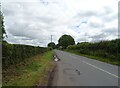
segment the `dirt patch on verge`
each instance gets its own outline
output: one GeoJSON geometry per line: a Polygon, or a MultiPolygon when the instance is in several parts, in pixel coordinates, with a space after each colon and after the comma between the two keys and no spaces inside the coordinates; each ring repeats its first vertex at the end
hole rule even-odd
{"type": "Polygon", "coordinates": [[[54,78],[55,70],[57,66],[57,63],[53,62],[53,64],[51,68],[47,70],[45,74],[42,76],[44,76],[42,80],[43,81],[38,81],[38,83],[36,83],[35,88],[42,88],[40,87],[48,88],[53,85],[52,84],[54,78]],[[50,69],[51,69],[51,70],[50,71],[50,69]]]}
{"type": "Polygon", "coordinates": [[[50,74],[49,75],[48,84],[47,85],[48,87],[52,86],[55,74],[57,67],[57,63],[55,63],[55,65],[52,70],[50,74]]]}

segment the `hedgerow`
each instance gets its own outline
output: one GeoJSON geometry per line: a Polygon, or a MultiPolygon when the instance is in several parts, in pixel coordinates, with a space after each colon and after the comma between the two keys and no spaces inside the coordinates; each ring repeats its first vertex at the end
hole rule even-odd
{"type": "Polygon", "coordinates": [[[3,43],[2,46],[2,67],[5,68],[9,67],[10,65],[14,65],[23,61],[28,58],[36,55],[39,54],[43,53],[49,50],[49,48],[39,47],[26,45],[14,44],[3,43]]]}
{"type": "Polygon", "coordinates": [[[76,45],[71,45],[67,47],[67,50],[71,51],[71,50],[81,54],[85,54],[95,56],[101,57],[109,59],[109,61],[120,61],[120,39],[115,39],[117,40],[105,41],[97,42],[93,43],[87,42],[83,42],[76,45]]]}

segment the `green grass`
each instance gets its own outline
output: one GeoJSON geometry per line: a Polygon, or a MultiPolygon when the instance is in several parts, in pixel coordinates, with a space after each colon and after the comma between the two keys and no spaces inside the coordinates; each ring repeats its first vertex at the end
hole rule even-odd
{"type": "Polygon", "coordinates": [[[120,62],[115,60],[112,60],[108,58],[106,58],[95,56],[84,54],[82,54],[76,51],[70,50],[64,50],[64,51],[76,54],[78,55],[87,57],[93,59],[97,60],[108,63],[113,65],[117,65],[120,66],[120,62]]]}
{"type": "Polygon", "coordinates": [[[47,52],[42,55],[38,55],[29,59],[29,60],[23,63],[22,64],[20,67],[13,68],[13,67],[8,69],[7,71],[6,69],[6,76],[3,80],[3,86],[35,86],[37,84],[42,85],[46,85],[48,80],[47,81],[47,77],[49,73],[53,67],[54,66],[53,57],[53,53],[55,52],[51,51],[48,51],[50,52],[47,52]],[[13,74],[9,74],[9,71],[12,71],[13,74]],[[8,80],[10,81],[5,81],[8,80]]]}

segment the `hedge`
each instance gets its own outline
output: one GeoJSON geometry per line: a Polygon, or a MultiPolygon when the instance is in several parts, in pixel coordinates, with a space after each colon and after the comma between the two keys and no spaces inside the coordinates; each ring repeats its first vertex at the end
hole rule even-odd
{"type": "Polygon", "coordinates": [[[112,61],[117,60],[115,61],[120,61],[120,39],[115,39],[117,40],[105,41],[97,42],[93,43],[87,42],[83,42],[76,45],[72,45],[67,47],[67,50],[72,51],[70,50],[74,51],[78,52],[78,53],[90,55],[101,57],[106,58],[108,58],[112,61]]]}
{"type": "Polygon", "coordinates": [[[39,47],[31,46],[27,45],[13,44],[3,43],[2,46],[2,64],[3,68],[6,68],[11,65],[14,65],[23,61],[28,58],[36,55],[39,54],[43,53],[49,50],[49,48],[39,47]]]}

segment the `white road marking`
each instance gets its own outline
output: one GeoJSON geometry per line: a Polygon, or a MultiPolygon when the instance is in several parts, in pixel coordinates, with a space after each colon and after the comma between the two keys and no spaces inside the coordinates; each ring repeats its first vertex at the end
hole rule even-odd
{"type": "Polygon", "coordinates": [[[82,62],[91,66],[98,69],[111,75],[115,77],[120,78],[120,77],[116,75],[104,70],[96,66],[91,64],[84,61],[82,61],[82,62]]]}

